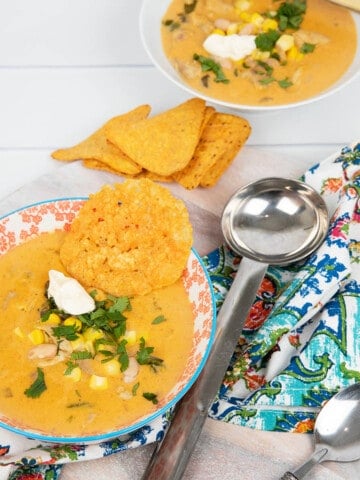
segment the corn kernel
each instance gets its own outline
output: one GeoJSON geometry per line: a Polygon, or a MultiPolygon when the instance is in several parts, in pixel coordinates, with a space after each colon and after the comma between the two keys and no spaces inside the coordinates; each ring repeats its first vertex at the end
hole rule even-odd
{"type": "Polygon", "coordinates": [[[64,320],[63,324],[67,326],[75,326],[76,331],[80,331],[82,327],[82,322],[77,318],[72,316],[70,317],[69,317],[65,320],[64,320]]]}
{"type": "Polygon", "coordinates": [[[43,330],[39,329],[33,329],[28,335],[28,337],[33,344],[35,345],[39,345],[45,343],[45,335],[43,330]]]}
{"type": "Polygon", "coordinates": [[[86,341],[94,341],[96,340],[104,337],[103,333],[99,330],[92,327],[88,327],[83,333],[84,339],[86,341]]]}
{"type": "Polygon", "coordinates": [[[262,24],[262,28],[263,32],[267,32],[271,30],[277,30],[278,28],[278,23],[276,20],[268,18],[266,18],[262,24]]]}
{"type": "Polygon", "coordinates": [[[244,11],[249,9],[251,5],[251,2],[248,0],[236,0],[234,4],[235,9],[241,11],[239,12],[244,11]]]}
{"type": "Polygon", "coordinates": [[[24,333],[20,327],[19,326],[17,327],[13,330],[15,335],[16,335],[20,338],[24,338],[25,337],[24,333]]]}
{"type": "Polygon", "coordinates": [[[251,20],[251,14],[247,12],[241,12],[241,14],[239,16],[242,21],[247,22],[249,23],[251,20]]]}
{"type": "Polygon", "coordinates": [[[127,345],[130,346],[134,345],[135,344],[137,339],[136,336],[136,331],[134,330],[128,330],[130,331],[126,331],[124,337],[127,342],[127,345]]]}
{"type": "Polygon", "coordinates": [[[256,26],[261,26],[264,21],[264,17],[258,13],[256,12],[251,15],[250,23],[251,23],[256,26]]]}
{"type": "Polygon", "coordinates": [[[293,45],[287,52],[287,58],[290,60],[294,60],[298,61],[302,59],[304,55],[304,54],[300,52],[296,45],[293,45]]]}
{"type": "Polygon", "coordinates": [[[263,61],[268,59],[270,56],[270,52],[268,51],[262,51],[258,49],[256,49],[251,53],[251,57],[257,60],[263,61]]]}
{"type": "Polygon", "coordinates": [[[276,45],[286,52],[287,51],[294,46],[294,38],[292,35],[286,34],[284,34],[280,36],[276,43],[276,45]]]}
{"type": "Polygon", "coordinates": [[[99,376],[94,374],[92,375],[91,376],[89,382],[89,387],[95,390],[104,390],[108,388],[108,381],[107,377],[99,376]]]}
{"type": "Polygon", "coordinates": [[[113,359],[103,364],[103,368],[105,375],[113,377],[119,376],[121,372],[120,371],[120,365],[118,361],[119,360],[113,359]]]}
{"type": "Polygon", "coordinates": [[[212,32],[212,34],[222,35],[224,36],[226,35],[225,31],[219,28],[215,28],[212,32]]]}
{"type": "Polygon", "coordinates": [[[59,315],[55,313],[51,313],[46,321],[46,324],[53,325],[59,325],[61,323],[61,319],[59,315]]]}
{"type": "Polygon", "coordinates": [[[78,367],[76,367],[71,370],[71,371],[67,376],[66,374],[66,378],[69,378],[75,382],[76,382],[80,381],[82,374],[82,372],[80,368],[78,367]]]}
{"type": "Polygon", "coordinates": [[[70,342],[71,346],[74,351],[83,350],[85,345],[85,343],[84,336],[81,334],[77,334],[77,339],[70,342]]]}
{"type": "Polygon", "coordinates": [[[225,34],[230,35],[238,33],[238,24],[236,23],[231,23],[228,27],[225,34]]]}

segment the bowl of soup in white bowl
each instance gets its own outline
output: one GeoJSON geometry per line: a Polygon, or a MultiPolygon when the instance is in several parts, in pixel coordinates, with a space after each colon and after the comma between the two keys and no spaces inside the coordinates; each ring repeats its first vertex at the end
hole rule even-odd
{"type": "Polygon", "coordinates": [[[150,58],[157,68],[169,79],[191,95],[200,97],[211,103],[243,111],[269,111],[304,105],[324,98],[344,87],[358,75],[360,70],[360,51],[359,47],[360,15],[326,0],[321,0],[273,2],[269,0],[189,0],[143,0],[140,18],[140,30],[143,43],[150,58]]]}

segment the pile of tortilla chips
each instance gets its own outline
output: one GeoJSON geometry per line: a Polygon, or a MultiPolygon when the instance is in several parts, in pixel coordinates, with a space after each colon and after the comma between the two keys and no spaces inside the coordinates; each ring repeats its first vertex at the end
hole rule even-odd
{"type": "Polygon", "coordinates": [[[234,115],[218,112],[213,107],[207,106],[203,99],[193,98],[158,115],[150,116],[151,106],[142,105],[129,112],[111,119],[89,137],[73,147],[57,150],[52,153],[52,158],[63,161],[82,160],[85,167],[109,171],[116,174],[133,178],[145,177],[159,181],[174,181],[189,189],[199,187],[210,187],[216,184],[224,172],[229,166],[250,135],[251,127],[245,119],[234,115]]]}

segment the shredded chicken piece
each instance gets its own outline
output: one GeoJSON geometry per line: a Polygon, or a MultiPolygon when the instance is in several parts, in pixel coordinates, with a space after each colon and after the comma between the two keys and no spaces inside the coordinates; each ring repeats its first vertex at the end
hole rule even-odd
{"type": "Polygon", "coordinates": [[[315,32],[307,31],[301,29],[293,33],[295,44],[299,49],[304,43],[317,44],[325,44],[329,42],[329,38],[326,36],[322,34],[315,32]]]}

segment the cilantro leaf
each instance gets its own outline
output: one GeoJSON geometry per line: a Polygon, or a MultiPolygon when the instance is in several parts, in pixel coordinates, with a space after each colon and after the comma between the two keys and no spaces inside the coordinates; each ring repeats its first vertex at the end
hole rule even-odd
{"type": "Polygon", "coordinates": [[[154,347],[149,347],[145,346],[145,341],[143,337],[142,338],[141,336],[140,341],[139,349],[136,354],[136,358],[137,362],[141,365],[149,365],[153,367],[157,366],[162,365],[163,361],[163,360],[159,358],[152,355],[151,355],[154,349],[154,347]]]}
{"type": "Polygon", "coordinates": [[[293,82],[287,78],[280,80],[277,82],[280,87],[285,89],[288,88],[293,85],[293,82]]]}
{"type": "Polygon", "coordinates": [[[166,321],[166,319],[164,315],[161,315],[157,316],[157,317],[153,319],[151,323],[155,325],[158,324],[159,324],[166,321]]]}
{"type": "Polygon", "coordinates": [[[261,51],[271,51],[274,47],[276,42],[279,38],[281,34],[278,31],[274,30],[269,30],[268,32],[257,35],[255,39],[255,44],[257,48],[261,51]]]}
{"type": "Polygon", "coordinates": [[[311,53],[315,50],[316,46],[317,45],[313,44],[305,42],[301,47],[300,50],[300,52],[305,54],[310,53],[311,53]]]}
{"type": "Polygon", "coordinates": [[[37,370],[37,377],[30,387],[25,390],[24,393],[27,397],[32,398],[37,398],[41,396],[41,395],[47,388],[44,377],[44,373],[42,369],[38,367],[37,370]]]}
{"type": "Polygon", "coordinates": [[[77,327],[74,325],[58,325],[60,326],[52,327],[52,329],[53,335],[58,338],[64,337],[66,340],[73,341],[77,339],[78,338],[77,331],[77,327]]]}
{"type": "Polygon", "coordinates": [[[229,79],[227,79],[219,63],[215,62],[213,59],[194,53],[193,58],[194,60],[200,63],[202,71],[212,71],[215,75],[215,79],[214,81],[218,83],[225,83],[225,84],[229,83],[229,79]]]}
{"type": "Polygon", "coordinates": [[[157,404],[158,402],[157,395],[153,393],[149,392],[144,392],[143,395],[143,397],[147,400],[151,401],[153,404],[157,404]]]}
{"type": "Polygon", "coordinates": [[[306,9],[306,0],[294,0],[288,1],[282,3],[277,11],[276,17],[279,22],[279,28],[282,32],[287,29],[298,29],[302,23],[303,19],[306,9]]]}
{"type": "Polygon", "coordinates": [[[93,358],[92,353],[86,350],[82,350],[80,351],[73,351],[71,354],[71,359],[76,360],[80,360],[89,359],[93,358]]]}

